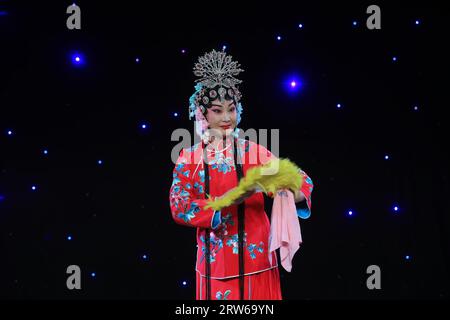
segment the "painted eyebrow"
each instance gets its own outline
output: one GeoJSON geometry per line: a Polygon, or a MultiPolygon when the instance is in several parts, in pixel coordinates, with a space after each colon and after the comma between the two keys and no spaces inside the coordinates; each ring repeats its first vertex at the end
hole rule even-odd
{"type": "MultiPolygon", "coordinates": [[[[223,106],[222,105],[212,104],[211,103],[211,107],[215,106],[218,107],[222,107],[223,109],[223,106]]],[[[235,104],[233,101],[232,103],[227,106],[230,107],[235,104]]]]}

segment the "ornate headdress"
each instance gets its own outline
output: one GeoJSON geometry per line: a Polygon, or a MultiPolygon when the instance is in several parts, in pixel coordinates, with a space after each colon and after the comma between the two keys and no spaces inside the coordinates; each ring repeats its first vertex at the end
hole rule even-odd
{"type": "MultiPolygon", "coordinates": [[[[235,101],[237,113],[237,123],[241,121],[242,106],[240,102],[242,95],[236,86],[243,81],[234,77],[244,70],[240,68],[240,64],[236,61],[232,61],[232,56],[227,56],[226,52],[213,50],[199,58],[194,67],[194,74],[200,78],[196,80],[195,93],[190,97],[189,116],[190,119],[195,116],[196,126],[196,131],[203,140],[207,134],[208,124],[205,115],[208,107],[213,100],[218,99],[222,100],[226,99],[235,101]]],[[[237,135],[238,129],[236,128],[234,134],[237,135]]]]}

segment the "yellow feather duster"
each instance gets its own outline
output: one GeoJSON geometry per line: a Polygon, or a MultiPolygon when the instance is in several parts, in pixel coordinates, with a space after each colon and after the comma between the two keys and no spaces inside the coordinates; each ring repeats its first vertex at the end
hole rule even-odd
{"type": "Polygon", "coordinates": [[[282,189],[300,190],[303,182],[303,176],[299,173],[300,169],[292,162],[288,159],[274,159],[263,165],[254,167],[247,170],[246,175],[240,181],[238,186],[227,193],[224,197],[214,199],[211,199],[205,207],[205,209],[221,210],[223,208],[231,205],[236,200],[249,191],[256,185],[260,187],[265,194],[275,194],[277,190],[282,189]]]}

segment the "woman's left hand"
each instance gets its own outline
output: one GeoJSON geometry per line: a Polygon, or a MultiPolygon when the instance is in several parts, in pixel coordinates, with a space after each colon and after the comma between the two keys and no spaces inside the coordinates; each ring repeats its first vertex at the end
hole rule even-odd
{"type": "Polygon", "coordinates": [[[301,190],[295,190],[294,195],[294,199],[296,203],[300,202],[304,200],[305,200],[305,198],[302,192],[299,191],[301,190]]]}

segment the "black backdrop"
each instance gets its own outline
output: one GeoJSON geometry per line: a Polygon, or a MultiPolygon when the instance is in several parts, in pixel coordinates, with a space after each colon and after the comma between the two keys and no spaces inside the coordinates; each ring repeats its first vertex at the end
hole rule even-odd
{"type": "Polygon", "coordinates": [[[280,155],[291,158],[309,174],[314,182],[312,217],[301,222],[304,242],[295,259],[292,274],[281,270],[283,294],[286,299],[355,299],[448,298],[450,260],[448,158],[447,142],[448,120],[444,116],[448,81],[440,78],[445,74],[448,52],[444,47],[447,16],[440,6],[403,4],[381,4],[382,30],[368,30],[365,26],[367,4],[308,4],[304,2],[265,4],[198,3],[154,5],[128,1],[120,4],[80,1],[82,29],[66,29],[68,3],[18,5],[10,1],[0,1],[0,271],[0,298],[91,299],[97,298],[190,299],[195,298],[195,230],[176,225],[170,217],[168,197],[173,165],[170,156],[172,148],[171,133],[175,128],[193,129],[188,117],[188,97],[193,93],[194,77],[191,70],[198,56],[209,50],[225,48],[244,68],[242,89],[244,110],[242,128],[280,128],[280,155]],[[82,289],[71,291],[66,288],[66,267],[77,264],[82,269],[82,289]],[[382,290],[367,290],[367,266],[380,266],[382,290]],[[299,75],[303,86],[294,94],[284,91],[283,82],[293,71],[299,75]],[[84,65],[74,66],[71,53],[81,52],[84,65]]]}

